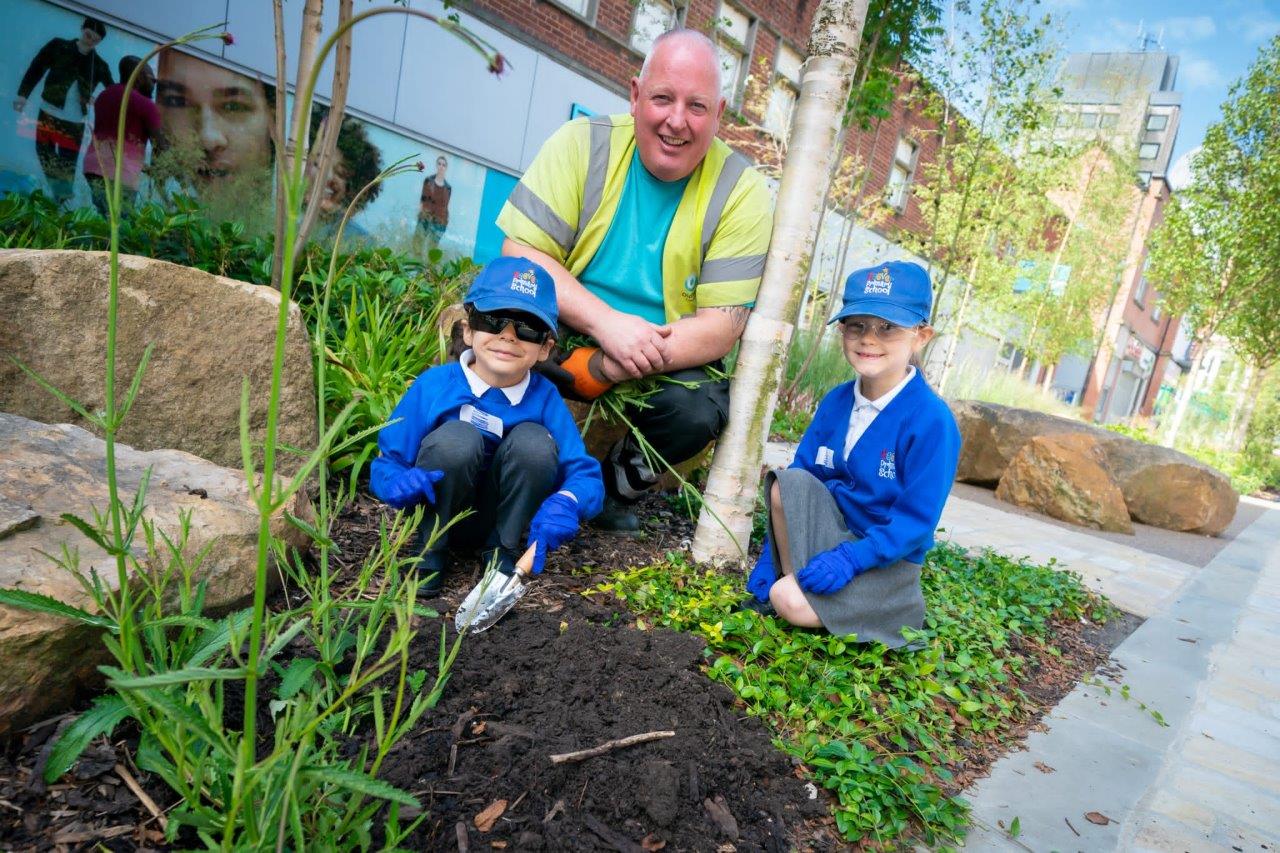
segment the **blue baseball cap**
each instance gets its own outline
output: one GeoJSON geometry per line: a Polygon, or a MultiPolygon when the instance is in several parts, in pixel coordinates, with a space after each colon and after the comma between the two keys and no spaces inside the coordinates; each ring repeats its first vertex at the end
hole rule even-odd
{"type": "Polygon", "coordinates": [[[480,311],[487,312],[506,310],[520,311],[532,315],[541,321],[554,333],[557,327],[558,314],[554,280],[542,266],[525,258],[503,256],[492,260],[479,273],[470,286],[465,301],[480,311]]]}
{"type": "Polygon", "coordinates": [[[890,261],[874,266],[856,270],[846,278],[841,311],[829,322],[835,322],[850,316],[867,315],[880,318],[900,326],[915,327],[928,321],[932,302],[932,286],[927,270],[914,262],[890,261]]]}

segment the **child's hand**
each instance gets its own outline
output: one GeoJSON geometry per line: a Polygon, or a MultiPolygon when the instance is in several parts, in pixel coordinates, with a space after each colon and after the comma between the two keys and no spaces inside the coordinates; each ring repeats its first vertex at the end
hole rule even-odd
{"type": "Polygon", "coordinates": [[[433,485],[445,476],[443,470],[426,471],[415,466],[407,469],[388,484],[384,498],[385,502],[394,508],[407,508],[423,501],[434,505],[436,498],[433,485]]]}
{"type": "Polygon", "coordinates": [[[849,583],[858,572],[852,559],[842,549],[849,543],[845,543],[840,546],[821,553],[812,558],[796,575],[796,581],[803,590],[816,594],[827,595],[837,592],[849,583]]]}
{"type": "Polygon", "coordinates": [[[576,501],[564,494],[556,493],[548,497],[542,504],[530,523],[529,541],[537,544],[532,571],[535,575],[540,573],[544,567],[547,554],[575,536],[580,528],[576,501]]]}
{"type": "Polygon", "coordinates": [[[765,602],[769,601],[769,593],[770,589],[777,579],[777,574],[772,561],[772,545],[766,538],[763,552],[750,574],[747,584],[747,589],[758,601],[765,602]]]}

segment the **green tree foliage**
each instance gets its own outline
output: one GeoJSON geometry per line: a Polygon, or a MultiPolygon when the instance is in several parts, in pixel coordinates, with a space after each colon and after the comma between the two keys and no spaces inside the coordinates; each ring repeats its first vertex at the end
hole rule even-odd
{"type": "MultiPolygon", "coordinates": [[[[970,272],[976,258],[1003,246],[991,242],[1014,221],[1004,214],[1012,203],[1009,184],[1017,152],[1026,150],[1030,137],[1051,121],[1045,105],[1052,90],[1050,75],[1057,52],[1050,38],[1055,23],[1050,15],[1037,12],[1036,5],[1010,0],[983,0],[975,6],[958,3],[959,20],[920,69],[929,84],[918,87],[924,113],[933,123],[938,155],[918,175],[915,192],[920,199],[927,226],[923,238],[909,239],[912,249],[930,260],[935,286],[935,316],[951,275],[970,272]]],[[[1033,188],[1028,198],[1044,194],[1033,188]]]]}

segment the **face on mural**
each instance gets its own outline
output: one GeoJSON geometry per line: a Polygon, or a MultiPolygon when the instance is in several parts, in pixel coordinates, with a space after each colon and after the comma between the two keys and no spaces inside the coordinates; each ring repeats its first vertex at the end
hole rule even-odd
{"type": "Polygon", "coordinates": [[[692,39],[671,38],[660,43],[649,60],[646,75],[631,81],[631,113],[635,120],[635,134],[641,160],[650,174],[662,181],[674,181],[689,176],[703,160],[717,131],[725,103],[720,94],[717,58],[708,46],[692,39]]]}
{"type": "Polygon", "coordinates": [[[77,44],[80,51],[86,54],[94,50],[103,41],[103,36],[96,31],[85,26],[81,31],[77,44]]]}
{"type": "Polygon", "coordinates": [[[166,137],[176,146],[188,146],[203,153],[203,161],[197,171],[197,177],[205,182],[218,181],[246,173],[266,171],[271,161],[270,130],[273,113],[262,83],[174,50],[166,50],[161,55],[156,91],[166,137]]]}

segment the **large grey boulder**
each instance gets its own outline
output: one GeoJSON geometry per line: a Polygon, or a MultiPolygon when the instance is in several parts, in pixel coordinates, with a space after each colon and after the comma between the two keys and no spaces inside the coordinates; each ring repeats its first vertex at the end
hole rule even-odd
{"type": "MultiPolygon", "coordinates": [[[[97,610],[86,593],[70,574],[55,565],[45,554],[60,554],[65,546],[78,552],[80,568],[86,573],[95,571],[108,589],[118,589],[116,561],[59,516],[67,512],[92,521],[94,509],[106,510],[105,443],[76,425],[47,425],[13,415],[0,415],[0,586],[42,593],[91,611],[97,610]]],[[[144,518],[177,543],[182,512],[190,512],[190,525],[184,553],[190,561],[203,552],[195,576],[208,582],[206,613],[222,611],[249,602],[254,582],[258,518],[241,473],[175,450],[143,452],[117,444],[117,464],[122,499],[131,502],[147,466],[152,468],[144,518]]],[[[96,666],[107,661],[99,631],[66,619],[0,606],[0,654],[5,678],[0,679],[0,736],[70,705],[78,691],[102,683],[96,666]]],[[[145,537],[137,535],[132,549],[146,569],[158,569],[167,561],[147,555],[145,537]]],[[[303,535],[277,517],[272,529],[296,547],[306,544],[303,535]]],[[[297,505],[290,508],[295,514],[304,511],[297,505]]]]}
{"type": "MultiPolygon", "coordinates": [[[[136,402],[118,437],[138,449],[180,449],[225,466],[240,467],[239,418],[242,378],[247,376],[250,384],[250,430],[258,440],[264,434],[276,327],[280,303],[279,291],[148,258],[124,255],[120,259],[120,291],[117,348],[117,389],[122,398],[148,343],[155,347],[136,402]]],[[[92,411],[103,407],[108,287],[108,253],[46,250],[0,250],[0,401],[0,410],[48,423],[90,425],[20,371],[9,358],[20,361],[92,411]]],[[[305,449],[315,446],[317,430],[313,366],[306,330],[297,306],[289,306],[278,437],[280,443],[305,449]]],[[[276,454],[282,470],[296,470],[300,462],[296,454],[276,454]]]]}
{"type": "MultiPolygon", "coordinates": [[[[1001,484],[1012,464],[1033,439],[1075,435],[1086,436],[1097,445],[1102,467],[1120,490],[1130,517],[1137,522],[1173,530],[1217,536],[1231,523],[1240,499],[1224,474],[1179,451],[1149,444],[1085,423],[1042,413],[971,400],[948,401],[962,433],[962,448],[956,480],[991,487],[1001,484]]],[[[1048,492],[1019,490],[1021,505],[1036,509],[1032,495],[1048,492]]],[[[1025,461],[1028,465],[1044,458],[1041,448],[1025,461]]],[[[1043,468],[1036,476],[1044,483],[1052,465],[1043,468]]],[[[1022,465],[1017,476],[1026,478],[1032,469],[1022,465]]],[[[1054,455],[1060,455],[1069,445],[1054,448],[1054,455]]],[[[1052,515],[1061,508],[1050,511],[1047,505],[1038,509],[1052,515]]],[[[1013,494],[1013,483],[1004,492],[1013,494]]]]}

